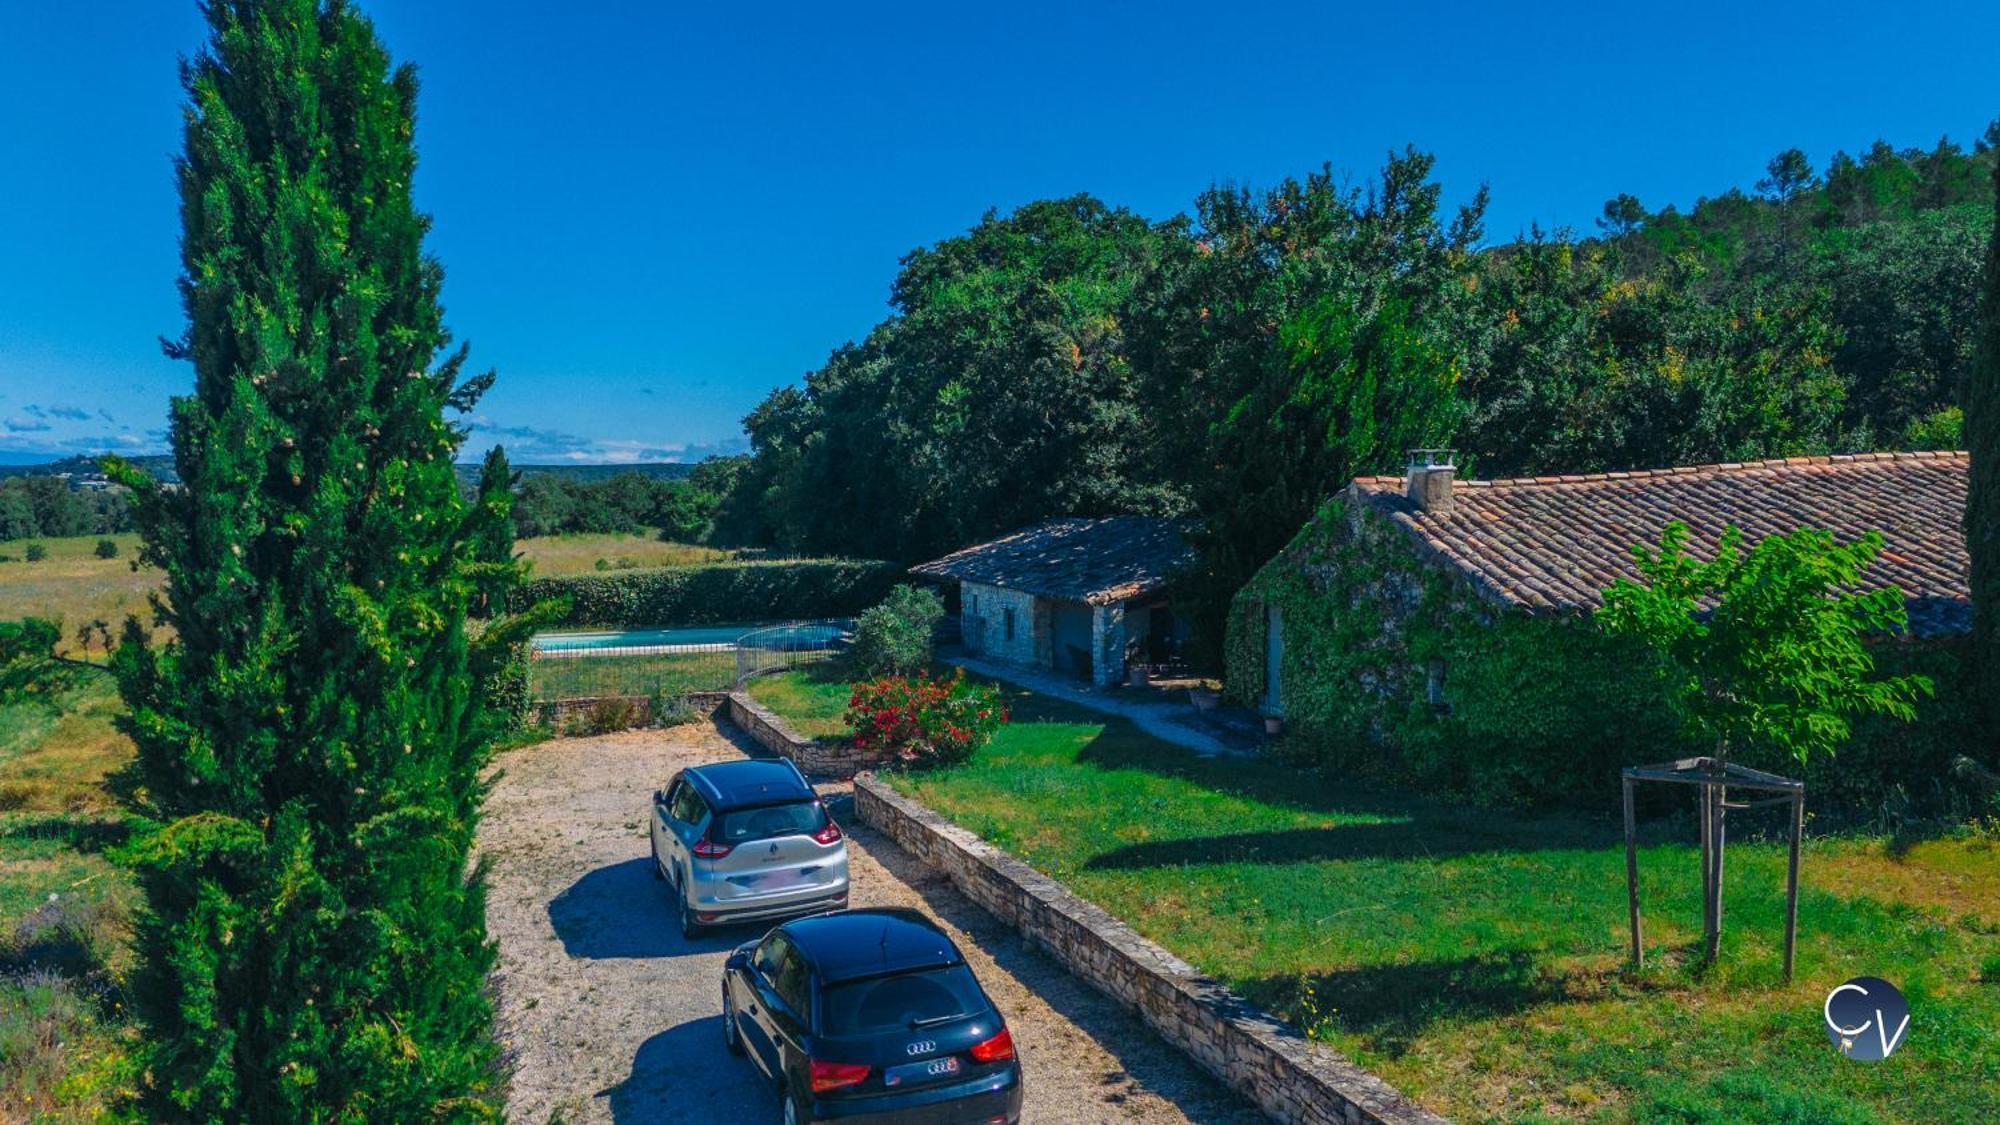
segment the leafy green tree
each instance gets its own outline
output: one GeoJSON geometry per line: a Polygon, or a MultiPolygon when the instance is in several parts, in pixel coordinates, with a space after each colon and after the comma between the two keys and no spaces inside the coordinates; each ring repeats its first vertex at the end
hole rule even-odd
{"type": "Polygon", "coordinates": [[[94,553],[97,558],[106,560],[116,558],[119,552],[117,543],[111,539],[99,539],[94,548],[94,553]]]}
{"type": "Polygon", "coordinates": [[[1650,216],[1636,197],[1627,193],[1622,193],[1605,203],[1601,215],[1597,220],[1598,227],[1609,237],[1622,238],[1637,232],[1650,216]]]}
{"type": "Polygon", "coordinates": [[[932,658],[934,630],[944,615],[943,603],[935,591],[906,584],[894,587],[883,603],[865,610],[857,620],[853,648],[854,661],[869,675],[909,675],[928,666],[932,658]]]}
{"type": "MultiPolygon", "coordinates": [[[[1971,456],[1970,483],[1965,528],[1970,560],[1970,583],[1974,614],[1973,658],[1978,700],[1982,703],[1985,737],[1989,749],[2000,745],[2000,223],[1996,225],[1986,261],[1977,355],[1962,393],[1965,441],[1971,456]]],[[[2000,167],[1996,167],[1993,178],[1996,212],[2000,212],[2000,167]]]]}
{"type": "Polygon", "coordinates": [[[1845,545],[1823,530],[1807,528],[1767,537],[1745,551],[1741,528],[1725,528],[1713,557],[1703,560],[1690,554],[1688,525],[1670,522],[1656,550],[1636,544],[1632,552],[1643,581],[1621,580],[1607,589],[1597,621],[1609,634],[1636,636],[1656,653],[1670,703],[1690,739],[1722,760],[1747,749],[1764,761],[1789,758],[1802,765],[1815,754],[1832,754],[1850,737],[1852,719],[1873,713],[1909,720],[1917,698],[1932,691],[1925,676],[1875,676],[1869,639],[1903,632],[1907,626],[1903,593],[1893,587],[1859,590],[1864,573],[1883,547],[1879,532],[1845,545]]]}
{"type": "Polygon", "coordinates": [[[24,548],[24,559],[30,563],[42,561],[47,558],[47,550],[44,544],[37,542],[31,542],[24,548]]]}
{"type": "Polygon", "coordinates": [[[51,692],[72,682],[77,668],[56,655],[55,648],[61,637],[60,622],[29,616],[20,620],[0,621],[0,705],[10,705],[34,699],[45,699],[51,692]]]}
{"type": "Polygon", "coordinates": [[[484,931],[484,876],[470,859],[491,729],[470,669],[465,621],[479,558],[451,463],[464,435],[443,414],[472,405],[492,376],[461,379],[465,349],[449,353],[439,300],[442,268],[422,250],[428,219],[413,204],[415,72],[393,67],[367,19],[341,0],[218,0],[203,7],[212,37],[186,68],[185,152],[177,163],[183,220],[181,292],[189,327],[168,353],[193,361],[194,393],[172,402],[171,443],[181,489],[164,489],[125,464],[110,467],[136,493],[146,561],[166,573],[156,613],[175,638],[155,647],[131,621],[114,661],[138,757],[134,811],[148,827],[130,850],[147,902],[131,995],[145,1026],[138,1111],[149,1120],[447,1120],[497,1117],[498,1067],[485,982],[494,957],[484,931]]]}
{"type": "MultiPolygon", "coordinates": [[[[1880,714],[1904,721],[1914,718],[1916,700],[1935,690],[1927,676],[1876,676],[1870,638],[1902,633],[1907,627],[1903,592],[1893,587],[1860,590],[1863,574],[1882,549],[1883,537],[1875,531],[1852,543],[1838,543],[1830,532],[1810,527],[1767,537],[1745,552],[1742,531],[1733,525],[1723,530],[1712,558],[1702,561],[1689,553],[1689,527],[1675,520],[1664,529],[1657,550],[1636,543],[1632,551],[1642,581],[1621,580],[1606,589],[1597,622],[1607,634],[1634,638],[1652,651],[1670,707],[1687,738],[1722,763],[1745,751],[1767,763],[1788,758],[1800,766],[1816,755],[1832,755],[1851,738],[1854,718],[1880,714]]],[[[1702,818],[1705,957],[1718,956],[1722,921],[1722,881],[1726,800],[1718,800],[1702,818]]]]}

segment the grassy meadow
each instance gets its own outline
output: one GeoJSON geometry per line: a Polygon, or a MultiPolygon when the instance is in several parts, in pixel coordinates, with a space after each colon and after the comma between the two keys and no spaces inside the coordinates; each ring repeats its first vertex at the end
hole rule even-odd
{"type": "MultiPolygon", "coordinates": [[[[1542,1119],[1803,1122],[2000,1120],[2000,836],[1973,832],[1896,846],[1879,838],[1813,838],[1803,860],[1797,976],[1787,985],[1780,974],[1785,847],[1753,832],[1781,832],[1781,812],[1740,813],[1732,820],[1723,957],[1712,968],[1699,964],[1699,879],[1691,823],[1664,819],[1646,826],[1640,860],[1649,963],[1639,974],[1627,969],[1623,834],[1615,818],[1480,810],[1365,788],[1261,759],[1200,759],[1119,720],[1008,689],[1015,720],[966,766],[894,777],[897,786],[1062,881],[1178,954],[1300,1025],[1438,1111],[1463,1121],[1542,1119]],[[1906,1045],[1882,1065],[1842,1060],[1822,1032],[1820,1004],[1831,988],[1856,975],[1880,975],[1901,987],[1915,1011],[1906,1045]]],[[[847,691],[835,677],[797,672],[755,684],[757,697],[806,726],[831,722],[847,691]]]]}
{"type": "Polygon", "coordinates": [[[160,584],[159,572],[147,569],[134,570],[132,563],[138,548],[138,536],[129,533],[109,536],[90,536],[0,541],[0,620],[36,616],[60,619],[65,627],[62,651],[76,653],[80,647],[75,635],[78,627],[93,620],[107,621],[115,637],[118,626],[128,614],[148,615],[148,597],[160,584]],[[106,560],[95,555],[98,542],[109,538],[118,548],[117,556],[106,560]],[[40,543],[48,557],[32,562],[25,561],[28,543],[40,543]]]}

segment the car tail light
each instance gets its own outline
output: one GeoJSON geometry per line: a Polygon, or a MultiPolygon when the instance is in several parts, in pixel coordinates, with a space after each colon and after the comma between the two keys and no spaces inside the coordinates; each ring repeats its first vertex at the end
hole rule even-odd
{"type": "Polygon", "coordinates": [[[696,843],[692,849],[692,853],[695,857],[710,859],[726,857],[733,849],[732,845],[717,843],[705,837],[696,843]]]}
{"type": "Polygon", "coordinates": [[[870,1073],[870,1067],[866,1065],[827,1062],[815,1059],[809,1061],[809,1078],[811,1089],[818,1093],[860,1084],[866,1080],[870,1073]]]}
{"type": "Polygon", "coordinates": [[[842,840],[842,833],[838,826],[829,816],[826,823],[821,830],[812,834],[811,838],[816,842],[822,845],[829,845],[842,840]]]}
{"type": "Polygon", "coordinates": [[[1015,1058],[1015,1050],[1009,1029],[1002,1028],[996,1035],[970,1048],[970,1054],[977,1062],[988,1063],[1009,1060],[1015,1058]]]}

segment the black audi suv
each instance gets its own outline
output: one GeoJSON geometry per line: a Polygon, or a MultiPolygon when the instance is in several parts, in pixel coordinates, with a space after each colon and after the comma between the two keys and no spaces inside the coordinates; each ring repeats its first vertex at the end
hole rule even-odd
{"type": "Polygon", "coordinates": [[[1023,1096],[1022,1073],[1009,1030],[950,938],[922,915],[910,910],[882,908],[833,913],[790,922],[735,950],[725,965],[722,993],[725,1045],[748,1056],[777,1085],[787,1125],[816,1121],[899,1123],[903,1125],[1011,1125],[1019,1119],[1023,1096]]]}

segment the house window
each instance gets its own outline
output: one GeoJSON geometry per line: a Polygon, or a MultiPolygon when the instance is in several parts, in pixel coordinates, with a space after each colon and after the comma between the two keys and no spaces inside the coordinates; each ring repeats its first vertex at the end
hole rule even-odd
{"type": "Polygon", "coordinates": [[[1011,641],[1015,638],[1015,610],[1011,607],[1004,609],[1004,636],[1006,640],[1011,641]]]}

